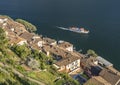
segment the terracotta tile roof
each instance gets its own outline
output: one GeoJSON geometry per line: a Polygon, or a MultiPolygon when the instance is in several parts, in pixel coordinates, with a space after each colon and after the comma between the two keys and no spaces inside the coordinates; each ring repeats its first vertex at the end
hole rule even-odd
{"type": "Polygon", "coordinates": [[[35,34],[27,32],[25,32],[23,33],[19,36],[27,40],[29,44],[31,42],[33,37],[35,34]]]}
{"type": "Polygon", "coordinates": [[[55,64],[59,66],[66,65],[67,65],[76,60],[80,59],[82,57],[80,57],[73,55],[67,51],[64,50],[59,48],[60,47],[54,46],[45,46],[43,47],[44,51],[48,52],[47,51],[49,51],[51,53],[56,54],[54,55],[58,55],[62,57],[62,60],[59,61],[55,64]]]}
{"type": "Polygon", "coordinates": [[[81,59],[79,57],[73,56],[72,55],[70,56],[65,59],[63,59],[55,63],[57,66],[64,66],[65,64],[65,66],[75,61],[76,60],[81,59]]]}
{"type": "Polygon", "coordinates": [[[58,46],[63,48],[67,48],[73,46],[71,43],[64,41],[59,43],[58,42],[58,46]]]}
{"type": "MultiPolygon", "coordinates": [[[[18,22],[17,26],[14,27],[14,32],[19,35],[26,31],[24,26],[19,25],[19,24],[18,22]]],[[[16,24],[16,23],[15,22],[15,24],[16,24]]]]}
{"type": "Polygon", "coordinates": [[[112,85],[110,83],[105,80],[101,77],[100,76],[96,76],[91,78],[83,85],[112,85]]]}
{"type": "Polygon", "coordinates": [[[93,62],[94,60],[95,62],[95,57],[84,57],[86,58],[82,59],[81,60],[82,65],[84,65],[84,67],[90,67],[93,62]]]}
{"type": "Polygon", "coordinates": [[[6,18],[13,21],[12,19],[7,16],[1,15],[0,14],[0,19],[5,19],[6,18]]]}
{"type": "Polygon", "coordinates": [[[9,37],[13,37],[17,36],[15,33],[10,31],[9,33],[8,31],[8,35],[9,37]]]}
{"type": "Polygon", "coordinates": [[[82,57],[80,58],[84,58],[86,56],[74,50],[72,53],[76,55],[82,57]]]}
{"type": "Polygon", "coordinates": [[[49,44],[56,42],[56,40],[49,38],[44,37],[43,40],[45,42],[49,44]]]}
{"type": "Polygon", "coordinates": [[[33,40],[33,43],[38,43],[39,41],[43,41],[42,38],[37,38],[33,40]]]}
{"type": "Polygon", "coordinates": [[[25,26],[17,22],[16,22],[11,19],[10,19],[3,16],[2,17],[0,16],[0,20],[3,20],[4,22],[3,23],[0,23],[0,25],[1,27],[4,27],[5,30],[9,32],[10,31],[14,30],[14,32],[19,35],[22,33],[26,31],[25,26]],[[5,25],[4,24],[5,24],[5,25]],[[3,25],[4,25],[4,26],[3,25]]]}
{"type": "Polygon", "coordinates": [[[12,36],[10,37],[9,38],[10,41],[8,42],[11,44],[15,44],[16,42],[16,44],[20,42],[21,41],[22,41],[26,40],[17,36],[12,36]]]}
{"type": "Polygon", "coordinates": [[[3,29],[9,33],[10,32],[12,32],[12,30],[6,27],[3,29]]]}
{"type": "Polygon", "coordinates": [[[35,44],[31,44],[32,49],[39,50],[39,51],[43,49],[37,46],[39,45],[35,44]]]}
{"type": "Polygon", "coordinates": [[[114,85],[120,80],[120,76],[118,75],[117,74],[117,73],[112,72],[112,71],[107,69],[103,69],[100,73],[99,75],[103,78],[110,83],[112,84],[110,85],[114,85]]]}
{"type": "Polygon", "coordinates": [[[60,55],[64,58],[66,58],[66,56],[67,52],[55,46],[54,46],[47,45],[43,47],[43,49],[45,52],[49,51],[51,53],[56,55],[60,55]]]}
{"type": "Polygon", "coordinates": [[[62,58],[65,58],[71,56],[76,56],[80,58],[81,58],[81,56],[77,54],[69,52],[70,51],[64,50],[62,49],[57,46],[45,45],[43,48],[44,51],[46,52],[50,51],[49,52],[53,54],[62,56],[62,58]]]}

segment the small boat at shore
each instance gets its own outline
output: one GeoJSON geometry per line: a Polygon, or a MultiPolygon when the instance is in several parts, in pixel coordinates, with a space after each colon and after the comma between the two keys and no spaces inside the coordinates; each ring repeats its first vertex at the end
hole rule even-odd
{"type": "Polygon", "coordinates": [[[70,31],[78,33],[87,34],[89,33],[89,30],[87,30],[84,28],[72,27],[67,28],[61,27],[57,27],[61,29],[70,31]]]}

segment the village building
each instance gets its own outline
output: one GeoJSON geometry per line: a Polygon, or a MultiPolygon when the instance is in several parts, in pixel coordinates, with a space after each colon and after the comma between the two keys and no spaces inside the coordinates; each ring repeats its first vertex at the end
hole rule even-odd
{"type": "Polygon", "coordinates": [[[98,65],[97,64],[96,57],[89,56],[91,57],[86,57],[82,59],[81,60],[81,64],[80,62],[81,66],[82,70],[83,69],[85,74],[90,78],[94,76],[98,76],[102,69],[103,68],[98,65]]]}
{"type": "Polygon", "coordinates": [[[57,71],[65,72],[69,73],[77,69],[80,69],[80,58],[75,56],[70,56],[65,59],[63,59],[55,63],[54,66],[59,70],[57,71]]]}
{"type": "Polygon", "coordinates": [[[56,40],[50,38],[44,37],[43,40],[45,45],[56,45],[57,44],[56,40]]]}
{"type": "Polygon", "coordinates": [[[60,41],[62,40],[58,41],[58,46],[66,50],[73,52],[73,45],[71,43],[64,41],[60,41]]]}
{"type": "Polygon", "coordinates": [[[39,36],[34,34],[34,33],[25,32],[23,33],[19,36],[27,40],[28,44],[32,45],[36,44],[38,47],[42,47],[44,42],[42,38],[39,36]]]}
{"type": "Polygon", "coordinates": [[[0,16],[0,27],[1,27],[7,30],[10,30],[18,35],[19,35],[24,32],[26,31],[25,26],[17,22],[16,22],[9,18],[5,17],[1,16],[3,17],[0,16]]]}
{"type": "Polygon", "coordinates": [[[0,16],[0,27],[3,28],[7,27],[7,23],[8,19],[7,17],[0,16]]]}
{"type": "Polygon", "coordinates": [[[111,67],[107,67],[107,69],[113,71],[111,72],[117,73],[120,77],[120,72],[116,69],[115,68],[110,66],[111,67]]]}
{"type": "Polygon", "coordinates": [[[6,27],[4,28],[3,28],[6,34],[7,39],[8,38],[10,46],[11,45],[15,44],[20,45],[27,44],[27,43],[26,39],[21,38],[16,34],[13,32],[11,31],[13,30],[11,30],[6,27]]]}
{"type": "Polygon", "coordinates": [[[29,44],[32,43],[33,39],[33,36],[36,34],[33,33],[25,32],[21,34],[20,37],[26,39],[29,44]]]}
{"type": "Polygon", "coordinates": [[[39,47],[42,47],[43,45],[43,40],[40,38],[33,40],[33,44],[35,44],[39,47]]]}
{"type": "Polygon", "coordinates": [[[61,56],[65,56],[67,53],[67,51],[65,51],[56,46],[49,45],[45,45],[43,48],[43,50],[47,55],[47,56],[51,55],[57,58],[57,57],[61,56]]]}
{"type": "Polygon", "coordinates": [[[75,56],[70,53],[68,53],[68,51],[63,50],[56,46],[44,46],[43,49],[45,53],[49,56],[49,55],[54,56],[52,57],[58,61],[53,65],[59,70],[57,71],[63,71],[68,73],[75,70],[76,69],[80,69],[80,58],[82,57],[75,56]]]}
{"type": "Polygon", "coordinates": [[[33,44],[29,47],[34,51],[35,50],[39,50],[37,51],[42,52],[42,47],[37,46],[39,45],[33,44]]]}
{"type": "Polygon", "coordinates": [[[16,34],[9,29],[7,28],[3,28],[3,29],[5,32],[7,36],[16,36],[16,34]]]}
{"type": "Polygon", "coordinates": [[[28,45],[29,45],[32,50],[38,50],[40,53],[42,51],[43,43],[44,43],[42,38],[40,38],[42,37],[34,34],[34,33],[30,33],[26,32],[21,35],[19,36],[27,40],[28,45]]]}
{"type": "Polygon", "coordinates": [[[39,50],[37,51],[42,52],[43,42],[44,41],[40,38],[35,38],[37,39],[34,38],[32,42],[31,44],[30,42],[30,46],[32,50],[39,50]]]}
{"type": "Polygon", "coordinates": [[[97,56],[99,57],[96,57],[96,61],[97,60],[99,65],[106,67],[112,67],[114,65],[102,57],[101,56],[97,56]]]}
{"type": "Polygon", "coordinates": [[[119,85],[120,81],[120,74],[119,76],[117,71],[116,73],[108,69],[106,69],[104,68],[100,73],[99,75],[108,82],[112,85],[119,85]]]}
{"type": "Polygon", "coordinates": [[[0,24],[2,24],[8,21],[9,20],[10,21],[14,21],[12,19],[6,16],[1,16],[0,14],[0,24]]]}
{"type": "Polygon", "coordinates": [[[27,44],[27,41],[25,39],[21,38],[18,36],[16,36],[12,35],[12,33],[10,33],[8,37],[9,37],[8,40],[9,40],[9,44],[12,45],[16,44],[19,45],[27,44]],[[11,35],[10,35],[10,34],[11,34],[11,35]]]}
{"type": "Polygon", "coordinates": [[[25,26],[17,22],[14,22],[13,26],[12,24],[11,27],[12,25],[11,30],[18,35],[22,34],[22,33],[26,32],[25,26]]]}
{"type": "MultiPolygon", "coordinates": [[[[57,70],[61,72],[65,72],[71,74],[71,73],[81,69],[82,68],[85,74],[90,78],[84,85],[120,85],[120,75],[119,71],[117,71],[113,68],[113,64],[101,57],[100,56],[96,57],[91,57],[93,56],[86,57],[86,56],[81,54],[78,52],[74,51],[73,46],[71,43],[64,41],[59,40],[57,44],[56,40],[49,38],[44,38],[33,33],[28,33],[30,32],[26,31],[25,26],[6,17],[1,17],[0,15],[0,27],[4,29],[8,39],[9,40],[9,44],[11,45],[15,44],[19,45],[28,44],[30,48],[34,50],[38,50],[39,52],[43,51],[48,56],[52,56],[55,61],[53,65],[57,68],[57,70]]],[[[33,69],[38,69],[40,64],[39,63],[38,61],[32,58],[29,58],[26,62],[29,67],[33,69]]]]}
{"type": "Polygon", "coordinates": [[[34,44],[38,46],[39,47],[43,47],[44,42],[42,38],[43,37],[37,36],[39,35],[34,35],[32,39],[32,46],[34,44]]]}
{"type": "Polygon", "coordinates": [[[2,24],[8,20],[9,19],[5,17],[1,17],[0,15],[0,24],[2,24]]]}
{"type": "Polygon", "coordinates": [[[94,64],[94,63],[96,60],[96,58],[91,56],[89,57],[85,57],[82,59],[81,60],[81,66],[84,70],[86,67],[89,67],[94,64]]]}
{"type": "Polygon", "coordinates": [[[83,85],[112,85],[100,76],[95,76],[91,78],[83,85]]]}

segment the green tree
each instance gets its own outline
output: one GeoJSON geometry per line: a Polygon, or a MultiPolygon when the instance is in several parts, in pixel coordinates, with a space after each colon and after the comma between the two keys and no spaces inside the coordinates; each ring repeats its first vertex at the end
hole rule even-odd
{"type": "Polygon", "coordinates": [[[0,48],[6,47],[8,42],[8,40],[7,40],[5,31],[1,28],[0,29],[0,48]]]}
{"type": "Polygon", "coordinates": [[[37,50],[33,50],[31,54],[31,56],[35,58],[37,60],[39,60],[40,52],[37,50]]]}
{"type": "Polygon", "coordinates": [[[23,59],[24,59],[31,54],[31,52],[30,48],[28,48],[25,44],[23,45],[18,46],[20,45],[14,45],[12,48],[12,49],[17,55],[23,59]]]}
{"type": "Polygon", "coordinates": [[[45,63],[41,62],[40,65],[40,67],[43,71],[46,67],[45,63]]]}
{"type": "Polygon", "coordinates": [[[67,85],[80,85],[80,83],[78,81],[74,80],[66,73],[61,73],[59,74],[63,77],[61,78],[64,78],[64,82],[63,83],[67,85]]]}
{"type": "Polygon", "coordinates": [[[31,23],[26,21],[22,19],[16,19],[16,21],[24,25],[27,31],[28,30],[30,32],[35,32],[37,29],[35,25],[31,24],[31,23]]]}
{"type": "Polygon", "coordinates": [[[94,52],[96,51],[89,49],[87,52],[87,54],[91,56],[95,57],[99,56],[94,52]]]}

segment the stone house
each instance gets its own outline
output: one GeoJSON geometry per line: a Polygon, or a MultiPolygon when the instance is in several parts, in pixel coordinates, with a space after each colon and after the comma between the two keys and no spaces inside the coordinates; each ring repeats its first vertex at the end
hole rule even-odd
{"type": "Polygon", "coordinates": [[[71,43],[63,41],[59,40],[61,41],[58,41],[58,46],[69,51],[73,52],[73,45],[71,43]]]}
{"type": "Polygon", "coordinates": [[[65,59],[63,59],[55,63],[54,66],[59,70],[57,71],[67,72],[68,73],[73,71],[79,68],[80,68],[80,58],[78,57],[72,56],[70,57],[69,57],[65,59]]]}
{"type": "Polygon", "coordinates": [[[116,73],[108,69],[106,69],[104,68],[100,73],[99,75],[108,82],[112,85],[119,85],[120,83],[120,75],[117,74],[120,72],[116,72],[116,73]]]}
{"type": "Polygon", "coordinates": [[[56,45],[57,44],[56,40],[50,38],[44,37],[43,40],[45,45],[56,45]]]}
{"type": "Polygon", "coordinates": [[[55,62],[54,65],[58,70],[59,71],[63,71],[68,73],[75,70],[75,69],[80,68],[80,57],[73,55],[67,51],[63,50],[56,46],[45,46],[44,45],[43,50],[49,57],[49,55],[53,56],[53,58],[57,60],[56,64],[55,62]]]}
{"type": "Polygon", "coordinates": [[[95,76],[91,78],[83,85],[112,85],[100,76],[95,76]]]}

